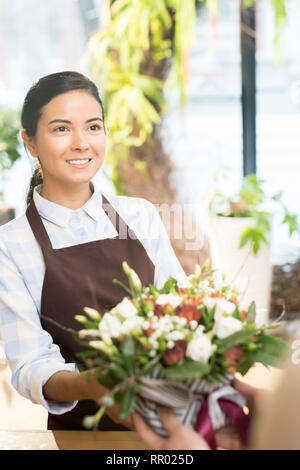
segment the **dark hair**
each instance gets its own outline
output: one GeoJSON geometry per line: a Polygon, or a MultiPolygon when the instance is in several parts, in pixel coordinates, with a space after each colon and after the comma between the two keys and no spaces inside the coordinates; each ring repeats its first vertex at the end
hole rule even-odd
{"type": "MultiPolygon", "coordinates": [[[[88,78],[82,74],[74,71],[63,71],[45,76],[39,79],[29,90],[25,98],[21,114],[21,123],[26,132],[29,137],[34,137],[36,134],[38,122],[42,114],[42,108],[55,97],[61,94],[74,90],[84,90],[91,94],[99,103],[101,107],[104,121],[104,113],[103,104],[99,94],[97,86],[88,78]]],[[[31,179],[29,189],[27,196],[27,205],[32,200],[34,187],[43,182],[42,171],[39,160],[36,158],[36,168],[31,179]]]]}

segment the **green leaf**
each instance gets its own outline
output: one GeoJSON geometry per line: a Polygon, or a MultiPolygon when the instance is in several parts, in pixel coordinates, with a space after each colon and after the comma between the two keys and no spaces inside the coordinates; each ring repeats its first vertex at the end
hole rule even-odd
{"type": "Polygon", "coordinates": [[[102,368],[98,368],[95,373],[96,377],[100,384],[110,389],[112,388],[119,382],[113,374],[107,369],[102,368]],[[103,373],[104,371],[104,375],[103,373]]]}
{"type": "Polygon", "coordinates": [[[241,236],[240,243],[240,247],[241,247],[245,246],[248,242],[252,243],[253,247],[253,254],[257,254],[260,247],[261,242],[263,242],[267,244],[268,242],[265,236],[266,230],[267,229],[257,226],[256,227],[250,228],[250,227],[245,229],[241,236]]]}
{"type": "Polygon", "coordinates": [[[249,355],[246,355],[242,360],[239,365],[238,372],[242,373],[241,374],[241,375],[245,375],[250,368],[252,367],[253,363],[253,361],[249,355]]]}
{"type": "Polygon", "coordinates": [[[160,294],[160,292],[153,284],[149,284],[149,288],[152,295],[155,301],[157,299],[160,294]]]}
{"type": "Polygon", "coordinates": [[[177,293],[178,291],[178,281],[174,278],[171,275],[165,283],[162,290],[164,294],[165,293],[168,294],[172,292],[173,293],[177,293]]]}
{"type": "Polygon", "coordinates": [[[148,366],[148,365],[142,368],[138,371],[138,376],[143,376],[151,374],[157,368],[161,368],[161,365],[159,364],[155,364],[151,366],[148,366]]]}
{"type": "Polygon", "coordinates": [[[173,366],[167,367],[164,370],[164,377],[169,379],[180,380],[195,379],[199,379],[209,372],[210,368],[209,364],[204,363],[199,361],[194,361],[188,358],[186,358],[181,362],[173,366]]]}
{"type": "Polygon", "coordinates": [[[133,371],[134,367],[134,360],[132,356],[124,356],[125,369],[130,373],[133,371]]]}
{"type": "Polygon", "coordinates": [[[245,330],[243,329],[225,338],[221,339],[217,339],[214,341],[217,346],[217,353],[222,354],[228,350],[238,345],[242,345],[244,341],[248,340],[252,333],[251,331],[245,330]]]}
{"type": "Polygon", "coordinates": [[[132,388],[127,388],[124,393],[121,402],[119,417],[123,421],[128,415],[132,413],[134,408],[135,402],[135,394],[132,388]]]}
{"type": "Polygon", "coordinates": [[[115,363],[111,363],[113,364],[110,364],[109,369],[116,378],[117,379],[121,381],[125,380],[127,377],[128,376],[125,370],[121,367],[115,363]]]}
{"type": "MultiPolygon", "coordinates": [[[[99,353],[99,352],[94,349],[95,350],[89,350],[81,352],[75,353],[76,355],[76,357],[81,358],[84,360],[87,358],[97,357],[99,353]]],[[[86,344],[85,345],[86,347],[86,344]]]]}
{"type": "Polygon", "coordinates": [[[128,288],[125,284],[120,281],[116,279],[113,279],[113,284],[117,284],[121,286],[127,293],[129,293],[130,296],[134,295],[133,294],[132,290],[128,288]]]}
{"type": "Polygon", "coordinates": [[[109,356],[110,361],[111,361],[117,364],[122,367],[124,367],[124,359],[120,356],[110,355],[112,356],[109,356]]]}
{"type": "Polygon", "coordinates": [[[286,212],[282,223],[285,224],[287,224],[289,228],[289,233],[290,237],[294,232],[299,232],[299,224],[297,215],[286,212]]]}
{"type": "Polygon", "coordinates": [[[136,349],[135,343],[133,339],[130,336],[126,335],[123,341],[122,346],[122,355],[126,357],[132,357],[135,355],[136,349]]]}
{"type": "Polygon", "coordinates": [[[286,342],[279,338],[266,333],[262,333],[259,339],[260,348],[250,353],[250,357],[253,362],[259,362],[267,366],[279,366],[281,361],[285,358],[290,351],[290,347],[286,342]]]}
{"type": "Polygon", "coordinates": [[[209,328],[214,319],[215,312],[216,308],[216,305],[214,305],[214,307],[209,311],[211,312],[206,313],[207,309],[208,308],[201,309],[203,316],[203,320],[205,324],[206,328],[209,328]]]}
{"type": "Polygon", "coordinates": [[[255,323],[256,315],[256,305],[254,301],[252,301],[249,307],[246,319],[248,323],[255,323]]]}

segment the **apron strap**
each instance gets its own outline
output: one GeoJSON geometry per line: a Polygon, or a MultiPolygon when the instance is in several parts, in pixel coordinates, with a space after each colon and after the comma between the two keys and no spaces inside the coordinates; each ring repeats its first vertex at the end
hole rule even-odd
{"type": "MultiPolygon", "coordinates": [[[[29,205],[26,211],[26,215],[31,228],[43,252],[44,251],[52,251],[52,246],[51,242],[41,218],[36,208],[34,201],[32,200],[29,205]]],[[[119,235],[119,238],[123,239],[129,237],[133,239],[138,239],[133,231],[125,222],[119,215],[117,211],[113,207],[104,195],[102,193],[103,202],[102,207],[108,217],[119,235]]]]}
{"type": "Polygon", "coordinates": [[[43,251],[52,251],[52,246],[51,242],[44,225],[40,216],[36,208],[34,201],[32,200],[29,205],[26,211],[26,215],[27,219],[36,239],[40,246],[43,251]]]}
{"type": "Polygon", "coordinates": [[[133,231],[125,222],[120,216],[119,214],[113,207],[104,195],[102,193],[103,204],[102,202],[102,207],[104,211],[108,217],[118,233],[120,238],[122,239],[127,238],[127,234],[130,238],[134,239],[137,239],[137,237],[133,231]]]}

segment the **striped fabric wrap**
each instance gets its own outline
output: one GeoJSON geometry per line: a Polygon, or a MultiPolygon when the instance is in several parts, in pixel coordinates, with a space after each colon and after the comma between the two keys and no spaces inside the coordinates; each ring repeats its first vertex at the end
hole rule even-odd
{"type": "Polygon", "coordinates": [[[139,378],[139,383],[141,386],[141,390],[136,398],[135,410],[141,415],[149,426],[158,434],[163,437],[168,437],[167,433],[163,428],[157,414],[159,407],[164,406],[172,409],[182,423],[183,424],[194,429],[198,413],[205,395],[208,395],[208,408],[214,431],[230,423],[218,404],[218,399],[222,397],[229,399],[242,407],[247,403],[244,397],[231,386],[234,377],[231,373],[219,378],[221,382],[209,382],[199,379],[194,379],[183,381],[170,380],[162,378],[162,372],[158,369],[149,376],[139,378]]]}

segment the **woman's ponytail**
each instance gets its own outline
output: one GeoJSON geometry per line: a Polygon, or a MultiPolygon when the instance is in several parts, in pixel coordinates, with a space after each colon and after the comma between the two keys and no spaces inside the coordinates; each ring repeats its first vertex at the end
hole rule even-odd
{"type": "Polygon", "coordinates": [[[36,164],[35,162],[36,167],[31,179],[29,189],[27,195],[27,205],[29,205],[33,198],[33,192],[35,187],[43,183],[43,178],[42,169],[40,164],[39,159],[36,159],[36,164]]]}

